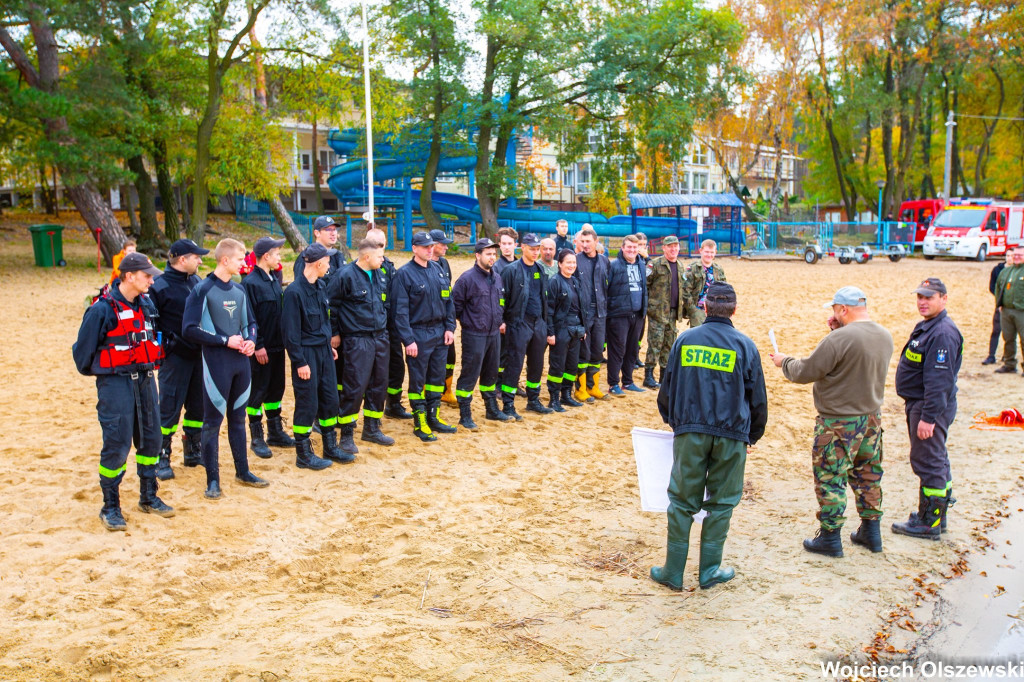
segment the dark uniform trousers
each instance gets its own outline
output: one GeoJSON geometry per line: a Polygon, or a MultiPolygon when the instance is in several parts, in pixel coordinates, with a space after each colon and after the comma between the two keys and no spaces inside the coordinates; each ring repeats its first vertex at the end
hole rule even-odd
{"type": "Polygon", "coordinates": [[[251,421],[260,422],[265,411],[268,417],[275,417],[281,414],[281,403],[285,388],[285,350],[279,351],[267,351],[268,360],[266,364],[260,364],[253,355],[249,358],[252,384],[249,402],[247,408],[247,412],[251,421]]]}
{"type": "Polygon", "coordinates": [[[293,363],[291,371],[295,408],[293,420],[293,432],[297,441],[308,440],[315,418],[319,421],[320,427],[333,429],[336,425],[339,412],[339,399],[335,366],[329,345],[325,343],[317,346],[303,346],[302,351],[310,370],[310,378],[306,380],[299,378],[297,366],[293,363]]]}
{"type": "Polygon", "coordinates": [[[621,382],[624,387],[633,383],[633,373],[639,352],[639,342],[643,330],[645,317],[637,311],[625,316],[607,317],[608,362],[607,367],[608,376],[607,380],[610,387],[619,384],[621,375],[621,382]]]}
{"type": "Polygon", "coordinates": [[[361,405],[365,417],[382,419],[388,379],[390,347],[389,336],[385,330],[371,334],[347,335],[343,337],[338,355],[345,355],[350,359],[344,366],[345,374],[340,382],[343,387],[341,392],[338,424],[353,424],[357,419],[361,405]]]}
{"type": "Polygon", "coordinates": [[[186,432],[194,433],[201,431],[203,424],[203,375],[201,358],[188,359],[171,352],[164,360],[158,372],[160,429],[163,435],[168,436],[176,433],[183,406],[185,411],[183,427],[186,432]]]}
{"type": "Polygon", "coordinates": [[[905,400],[905,410],[910,440],[910,463],[913,471],[919,478],[926,494],[937,496],[943,495],[952,480],[951,469],[946,444],[949,426],[955,417],[957,405],[955,400],[947,404],[945,413],[935,419],[935,427],[931,438],[922,440],[917,437],[917,429],[926,400],[905,400]]]}
{"type": "Polygon", "coordinates": [[[606,326],[607,318],[598,318],[595,313],[588,317],[586,332],[586,337],[580,344],[578,365],[580,374],[586,373],[588,377],[592,377],[599,371],[606,340],[606,326]]]}
{"type": "Polygon", "coordinates": [[[456,384],[455,396],[459,399],[470,399],[479,378],[481,395],[485,398],[495,394],[499,371],[499,361],[501,333],[487,334],[477,334],[463,329],[461,336],[462,356],[460,375],[456,384]]]}
{"type": "Polygon", "coordinates": [[[549,355],[549,364],[547,382],[550,390],[556,391],[564,385],[572,385],[576,378],[576,367],[582,367],[581,360],[581,354],[582,344],[586,342],[580,340],[584,329],[581,325],[556,331],[556,342],[551,348],[549,355]]]}
{"type": "Polygon", "coordinates": [[[387,394],[400,396],[405,378],[405,351],[400,338],[396,330],[389,325],[388,332],[390,338],[389,345],[389,366],[387,394]]]}
{"type": "Polygon", "coordinates": [[[455,343],[449,345],[446,356],[446,365],[445,380],[446,380],[454,375],[454,371],[456,359],[455,343]]]}
{"type": "Polygon", "coordinates": [[[443,324],[424,326],[412,326],[412,332],[418,351],[416,357],[406,355],[409,377],[409,398],[414,410],[424,411],[431,407],[439,406],[441,396],[444,391],[445,369],[448,347],[442,342],[445,330],[443,324]]]}
{"type": "Polygon", "coordinates": [[[133,442],[136,448],[137,473],[140,478],[154,478],[161,444],[161,432],[158,421],[159,407],[157,392],[157,383],[152,370],[145,370],[132,374],[96,375],[98,397],[97,412],[102,431],[103,444],[100,453],[99,473],[101,486],[117,486],[125,473],[127,459],[133,442]]]}
{"type": "Polygon", "coordinates": [[[539,389],[544,367],[544,355],[547,347],[546,332],[546,324],[543,318],[532,318],[528,317],[509,326],[506,331],[505,355],[502,359],[501,389],[504,393],[514,395],[518,387],[518,383],[524,363],[524,356],[527,369],[526,387],[532,389],[539,389]]]}
{"type": "Polygon", "coordinates": [[[228,423],[228,438],[237,476],[248,473],[246,424],[245,409],[248,405],[251,392],[251,373],[249,359],[236,350],[218,346],[204,346],[202,359],[204,384],[204,424],[202,432],[202,449],[203,463],[207,473],[207,482],[219,481],[219,436],[221,425],[226,417],[228,423]]]}

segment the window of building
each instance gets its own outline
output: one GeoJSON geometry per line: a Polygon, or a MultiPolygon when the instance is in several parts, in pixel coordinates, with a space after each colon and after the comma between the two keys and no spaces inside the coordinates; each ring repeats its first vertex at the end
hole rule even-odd
{"type": "Polygon", "coordinates": [[[696,143],[693,148],[692,163],[695,165],[707,165],[707,151],[705,146],[700,143],[696,143]]]}
{"type": "Polygon", "coordinates": [[[708,190],[709,177],[707,173],[693,173],[692,178],[692,193],[706,193],[708,190]]]}
{"type": "Polygon", "coordinates": [[[311,170],[311,156],[309,152],[304,152],[300,154],[300,166],[301,170],[311,170]]]}
{"type": "Polygon", "coordinates": [[[322,201],[325,211],[333,212],[338,210],[338,200],[335,198],[331,198],[323,197],[322,201]]]}
{"type": "Polygon", "coordinates": [[[321,171],[328,171],[337,164],[336,156],[332,150],[319,150],[319,162],[321,171]]]}
{"type": "Polygon", "coordinates": [[[576,170],[577,172],[576,191],[579,193],[589,193],[590,189],[590,162],[578,162],[576,170]]]}
{"type": "Polygon", "coordinates": [[[557,171],[554,169],[547,169],[546,174],[546,181],[549,186],[557,185],[557,171]]]}
{"type": "Polygon", "coordinates": [[[635,183],[635,168],[631,167],[623,168],[622,174],[623,180],[628,183],[635,183]]]}
{"type": "Polygon", "coordinates": [[[597,154],[600,150],[601,147],[604,142],[605,138],[604,134],[598,131],[588,131],[588,146],[591,154],[597,154]]]}
{"type": "Polygon", "coordinates": [[[573,186],[575,179],[575,174],[573,168],[563,169],[562,174],[562,184],[568,186],[573,186]]]}

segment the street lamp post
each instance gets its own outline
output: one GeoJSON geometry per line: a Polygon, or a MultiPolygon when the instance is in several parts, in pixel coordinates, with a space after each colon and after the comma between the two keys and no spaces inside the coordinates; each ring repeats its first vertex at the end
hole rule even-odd
{"type": "Polygon", "coordinates": [[[363,216],[367,223],[367,229],[371,229],[374,219],[374,185],[373,156],[372,118],[369,49],[370,36],[368,31],[366,1],[361,2],[362,16],[363,44],[364,74],[364,81],[366,133],[367,175],[368,209],[367,214],[363,216]]]}
{"type": "Polygon", "coordinates": [[[880,179],[875,183],[879,191],[878,204],[878,240],[880,243],[884,241],[883,234],[883,192],[886,182],[880,179]]]}

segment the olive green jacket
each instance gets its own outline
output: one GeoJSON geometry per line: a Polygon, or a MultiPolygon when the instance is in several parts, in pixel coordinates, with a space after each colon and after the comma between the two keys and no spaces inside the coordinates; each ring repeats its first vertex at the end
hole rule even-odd
{"type": "Polygon", "coordinates": [[[996,281],[995,292],[997,306],[1004,306],[1024,311],[1024,265],[1005,267],[996,281]]]}
{"type": "Polygon", "coordinates": [[[669,325],[673,325],[677,321],[682,319],[686,307],[685,290],[685,275],[686,263],[681,260],[676,260],[679,298],[679,304],[674,317],[671,308],[671,284],[672,270],[669,263],[663,255],[651,260],[648,265],[647,284],[649,300],[647,317],[654,322],[669,325]]]}
{"type": "MultiPolygon", "coordinates": [[[[685,309],[683,316],[689,319],[691,327],[701,324],[705,317],[704,311],[696,307],[705,284],[704,267],[699,259],[689,264],[685,269],[684,283],[685,299],[685,309]]],[[[713,262],[712,266],[715,282],[726,282],[725,272],[717,262],[713,262]]]]}

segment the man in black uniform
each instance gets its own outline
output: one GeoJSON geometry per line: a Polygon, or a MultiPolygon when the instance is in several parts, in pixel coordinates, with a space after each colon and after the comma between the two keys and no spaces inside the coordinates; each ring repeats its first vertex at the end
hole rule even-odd
{"type": "Polygon", "coordinates": [[[905,400],[905,410],[910,441],[910,464],[921,483],[918,512],[911,514],[906,523],[893,523],[892,532],[915,537],[938,540],[945,529],[948,508],[952,502],[952,477],[946,442],[949,427],[956,415],[957,376],[962,360],[963,337],[946,312],[947,290],[939,278],[927,278],[915,291],[918,311],[924,319],[916,325],[901,354],[897,368],[895,386],[898,395],[905,400]]]}
{"type": "Polygon", "coordinates": [[[568,236],[568,221],[564,219],[560,219],[556,222],[555,253],[556,255],[566,249],[574,252],[574,247],[572,241],[568,236]]]}
{"type": "Polygon", "coordinates": [[[361,439],[386,446],[394,445],[394,440],[382,432],[380,426],[385,401],[390,343],[387,330],[386,283],[382,270],[383,250],[374,240],[365,239],[358,245],[358,260],[343,267],[331,281],[328,290],[333,336],[331,345],[341,342],[340,353],[348,357],[341,380],[342,388],[338,423],[341,431],[339,446],[345,453],[356,454],[358,450],[353,438],[355,423],[362,405],[364,421],[361,439]]]}
{"type": "MultiPolygon", "coordinates": [[[[450,265],[445,256],[450,245],[454,240],[448,237],[442,229],[430,230],[430,238],[434,241],[432,259],[439,264],[445,273],[449,289],[451,289],[453,278],[450,265]]],[[[448,346],[446,361],[445,386],[442,401],[451,405],[457,405],[458,401],[453,391],[453,379],[456,356],[454,343],[448,346]]]]}
{"type": "Polygon", "coordinates": [[[453,433],[458,430],[444,422],[438,414],[443,387],[444,369],[448,345],[454,342],[455,312],[444,273],[438,264],[431,260],[433,241],[427,232],[418,232],[412,237],[413,260],[399,268],[392,285],[395,327],[406,350],[409,376],[409,394],[414,416],[414,434],[425,442],[436,441],[434,432],[453,433]]]}
{"type": "Polygon", "coordinates": [[[160,444],[157,390],[154,370],[164,356],[153,326],[155,310],[145,295],[159,271],[142,253],[129,253],[120,263],[120,280],[86,311],[72,352],[78,371],[85,376],[95,376],[98,396],[97,410],[104,441],[100,452],[99,479],[104,502],[99,516],[106,529],[124,531],[127,527],[120,508],[119,485],[125,473],[127,458],[134,440],[138,475],[140,480],[139,510],[170,518],[175,512],[157,496],[158,484],[155,474],[160,444]]]}
{"type": "Polygon", "coordinates": [[[285,352],[281,334],[282,288],[274,273],[281,261],[281,248],[286,240],[261,237],[252,248],[257,261],[255,268],[243,279],[242,284],[254,315],[257,326],[254,355],[250,358],[252,387],[247,408],[252,450],[260,458],[270,458],[272,454],[269,446],[294,447],[295,441],[282,429],[281,404],[285,388],[285,352]],[[264,438],[262,419],[264,411],[267,417],[268,432],[264,438]]]}
{"type": "Polygon", "coordinates": [[[215,250],[216,268],[188,297],[183,318],[183,333],[188,340],[202,347],[204,398],[204,424],[202,434],[203,463],[207,473],[207,487],[204,495],[209,499],[219,499],[221,495],[219,471],[219,433],[222,422],[227,418],[229,442],[238,482],[249,487],[264,488],[270,484],[250,472],[248,463],[245,422],[245,411],[251,391],[251,372],[249,359],[255,352],[256,323],[243,287],[232,280],[244,264],[245,248],[241,242],[228,238],[220,241],[215,250]]]}
{"type": "MultiPolygon", "coordinates": [[[[385,306],[388,314],[389,357],[387,399],[384,414],[389,417],[400,419],[412,419],[412,414],[406,411],[401,401],[402,390],[405,377],[405,352],[398,333],[394,328],[393,299],[391,292],[391,286],[396,273],[395,265],[388,256],[384,255],[381,268],[381,272],[385,279],[385,306]]],[[[375,227],[368,231],[366,238],[372,240],[382,249],[386,247],[387,237],[382,229],[375,227]]]]}
{"type": "Polygon", "coordinates": [[[194,467],[201,463],[201,433],[203,425],[203,400],[201,350],[183,337],[182,320],[187,297],[201,281],[196,274],[202,259],[210,251],[187,239],[180,239],[170,246],[168,264],[164,272],[154,280],[149,295],[159,314],[156,321],[157,329],[161,334],[166,356],[158,373],[162,443],[156,475],[161,481],[175,477],[170,464],[171,447],[183,406],[185,410],[182,439],[184,452],[184,465],[194,467]]]}
{"type": "Polygon", "coordinates": [[[522,258],[503,269],[501,277],[505,293],[504,319],[505,327],[505,354],[502,360],[501,389],[504,414],[518,421],[523,419],[516,411],[514,403],[525,356],[527,369],[526,390],[528,400],[526,410],[548,415],[552,411],[540,401],[540,384],[544,369],[544,358],[547,347],[547,310],[544,293],[547,289],[548,277],[537,261],[540,251],[540,241],[534,233],[527,233],[521,238],[522,258]]]}
{"type": "Polygon", "coordinates": [[[490,239],[482,238],[474,245],[476,264],[461,275],[454,285],[452,293],[456,317],[461,325],[462,364],[456,390],[460,412],[460,425],[474,431],[477,427],[471,415],[472,392],[479,378],[481,395],[485,404],[487,419],[507,421],[511,418],[499,411],[495,393],[498,376],[500,337],[507,327],[502,319],[502,279],[493,273],[493,265],[497,257],[497,247],[490,239]]]}
{"type": "Polygon", "coordinates": [[[609,394],[622,397],[625,391],[646,392],[633,382],[633,372],[638,354],[648,302],[646,279],[646,265],[638,254],[639,240],[635,235],[627,235],[623,241],[618,257],[609,269],[607,310],[608,372],[609,394]]]}
{"type": "Polygon", "coordinates": [[[296,443],[296,467],[318,470],[331,466],[331,460],[345,463],[354,461],[354,456],[338,450],[336,428],[339,411],[339,399],[334,361],[338,355],[331,343],[331,330],[327,295],[322,278],[329,271],[332,251],[317,243],[306,248],[299,257],[305,266],[301,275],[285,290],[283,303],[282,336],[290,359],[295,407],[293,427],[296,443]],[[325,459],[314,455],[310,439],[313,423],[318,417],[321,431],[325,459]]]}
{"type": "Polygon", "coordinates": [[[584,303],[588,307],[586,335],[581,343],[579,369],[575,398],[580,401],[591,402],[593,398],[602,399],[606,397],[599,387],[599,375],[606,337],[606,322],[608,306],[608,275],[610,267],[609,259],[597,250],[597,234],[589,224],[585,224],[577,234],[578,240],[582,250],[578,255],[577,271],[573,275],[581,280],[584,303]]]}
{"type": "Polygon", "coordinates": [[[514,228],[508,227],[498,229],[496,234],[498,238],[499,255],[493,268],[495,274],[500,276],[506,267],[507,267],[516,261],[515,255],[516,245],[518,238],[518,233],[514,228]]]}
{"type": "Polygon", "coordinates": [[[668,492],[668,539],[665,565],[650,569],[651,579],[676,591],[681,590],[694,514],[703,509],[708,512],[702,523],[698,581],[702,590],[734,578],[735,570],[720,565],[733,510],[741,500],[747,447],[757,442],[764,433],[767,417],[767,394],[759,353],[754,342],[734,328],[731,319],[736,307],[736,294],[731,285],[717,282],[708,287],[706,324],[684,332],[674,343],[657,400],[662,419],[673,428],[673,463],[668,492]]]}

